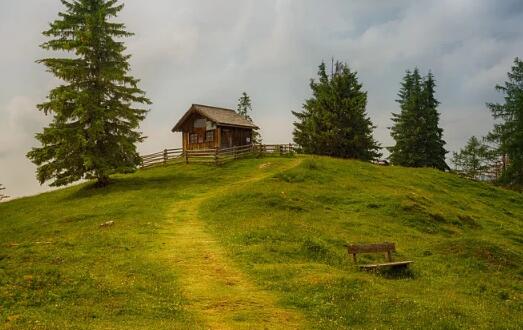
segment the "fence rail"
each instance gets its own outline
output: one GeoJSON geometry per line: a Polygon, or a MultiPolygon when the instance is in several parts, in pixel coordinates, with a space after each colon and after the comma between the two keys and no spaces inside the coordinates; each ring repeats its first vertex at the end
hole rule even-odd
{"type": "Polygon", "coordinates": [[[212,163],[218,165],[225,163],[229,161],[249,156],[258,156],[272,154],[283,155],[295,153],[295,146],[291,144],[276,144],[254,145],[249,145],[239,146],[228,148],[214,148],[187,150],[183,150],[183,148],[167,149],[151,154],[141,156],[142,160],[141,168],[145,168],[157,165],[179,163],[212,163]]]}
{"type": "Polygon", "coordinates": [[[144,168],[161,164],[173,163],[178,162],[183,162],[183,148],[177,148],[175,149],[166,149],[163,151],[147,155],[140,156],[142,159],[142,163],[141,167],[144,168]]]}

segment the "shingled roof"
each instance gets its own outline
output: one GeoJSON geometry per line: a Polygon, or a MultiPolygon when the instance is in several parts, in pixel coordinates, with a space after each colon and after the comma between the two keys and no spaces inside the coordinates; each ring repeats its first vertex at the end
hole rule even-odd
{"type": "Polygon", "coordinates": [[[258,129],[258,127],[248,120],[240,115],[235,111],[231,109],[221,108],[210,106],[197,104],[193,104],[189,109],[173,128],[172,132],[181,131],[183,124],[188,117],[193,113],[197,113],[221,126],[225,126],[240,127],[247,128],[258,129]]]}

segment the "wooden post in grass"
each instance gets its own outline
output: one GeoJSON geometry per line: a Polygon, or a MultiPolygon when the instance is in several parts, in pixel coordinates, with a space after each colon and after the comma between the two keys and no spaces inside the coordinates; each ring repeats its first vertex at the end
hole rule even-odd
{"type": "Polygon", "coordinates": [[[215,161],[215,165],[219,165],[219,158],[218,160],[219,150],[217,146],[215,149],[214,157],[215,161]]]}
{"type": "MultiPolygon", "coordinates": [[[[10,197],[6,195],[5,195],[2,193],[0,193],[0,202],[5,199],[7,199],[10,197]]],[[[6,188],[2,186],[4,185],[0,184],[0,191],[5,190],[6,188]]]]}
{"type": "Polygon", "coordinates": [[[164,165],[167,164],[168,158],[168,153],[167,149],[164,149],[163,154],[163,159],[164,165]]]}

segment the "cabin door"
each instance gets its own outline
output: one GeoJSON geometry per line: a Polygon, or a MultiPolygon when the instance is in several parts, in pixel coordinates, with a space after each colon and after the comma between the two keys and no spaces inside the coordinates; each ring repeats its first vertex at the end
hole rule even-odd
{"type": "Polygon", "coordinates": [[[232,140],[233,140],[232,130],[228,129],[222,129],[221,142],[221,148],[229,148],[233,146],[232,140]]]}

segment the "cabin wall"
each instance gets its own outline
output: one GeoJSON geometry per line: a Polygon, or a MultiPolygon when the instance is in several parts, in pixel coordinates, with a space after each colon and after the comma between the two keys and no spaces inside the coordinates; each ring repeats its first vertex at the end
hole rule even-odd
{"type": "Polygon", "coordinates": [[[246,128],[222,126],[216,126],[206,118],[198,114],[194,113],[182,124],[182,145],[185,150],[193,150],[215,148],[229,148],[235,146],[242,146],[252,143],[252,129],[246,128]]]}
{"type": "Polygon", "coordinates": [[[241,128],[235,127],[230,127],[223,126],[219,127],[221,135],[220,148],[227,148],[235,146],[240,146],[247,145],[252,143],[252,129],[241,128]]]}
{"type": "Polygon", "coordinates": [[[209,129],[208,125],[212,124],[205,117],[195,114],[193,114],[186,120],[182,127],[183,135],[183,148],[187,150],[202,149],[216,148],[219,144],[219,138],[218,129],[215,124],[213,129],[209,129]]]}

